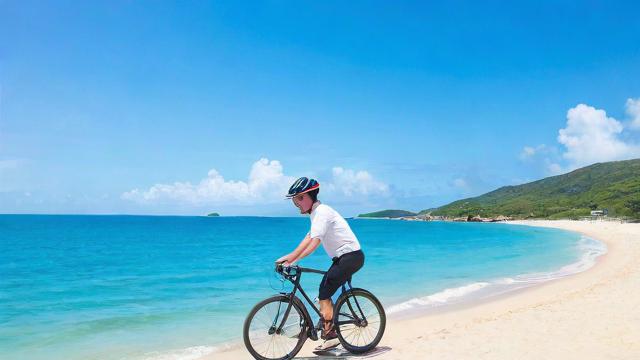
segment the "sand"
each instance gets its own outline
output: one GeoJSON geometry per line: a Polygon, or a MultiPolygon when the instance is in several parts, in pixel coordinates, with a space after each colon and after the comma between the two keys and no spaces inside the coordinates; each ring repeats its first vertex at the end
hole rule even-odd
{"type": "MultiPolygon", "coordinates": [[[[511,223],[558,228],[579,232],[606,243],[609,252],[598,259],[597,264],[587,271],[473,305],[433,314],[422,315],[409,319],[389,319],[384,337],[379,346],[384,351],[373,359],[582,359],[640,359],[640,224],[625,224],[609,221],[520,221],[511,223]]],[[[224,352],[211,354],[206,359],[250,359],[248,352],[241,347],[224,352]]],[[[308,341],[297,357],[318,358],[311,352],[319,342],[308,341]]]]}

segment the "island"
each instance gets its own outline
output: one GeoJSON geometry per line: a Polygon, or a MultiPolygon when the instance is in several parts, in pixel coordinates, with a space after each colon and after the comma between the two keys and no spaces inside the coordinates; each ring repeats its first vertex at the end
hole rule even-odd
{"type": "Polygon", "coordinates": [[[404,210],[395,210],[389,209],[375,212],[360,214],[356,217],[361,218],[398,218],[410,216],[415,216],[418,214],[413,212],[404,210]]]}

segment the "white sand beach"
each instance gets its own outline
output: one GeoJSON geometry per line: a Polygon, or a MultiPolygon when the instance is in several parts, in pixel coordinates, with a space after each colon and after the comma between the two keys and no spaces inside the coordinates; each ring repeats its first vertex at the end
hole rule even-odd
{"type": "MultiPolygon", "coordinates": [[[[587,359],[640,359],[640,224],[624,224],[608,221],[519,221],[510,223],[536,226],[551,227],[575,231],[604,242],[608,247],[608,253],[600,257],[596,265],[585,272],[552,281],[488,301],[462,308],[401,320],[389,319],[385,335],[379,346],[389,350],[373,358],[380,359],[587,359]]],[[[241,347],[220,353],[210,354],[206,359],[251,359],[245,348],[241,347]]],[[[311,350],[319,343],[308,341],[297,357],[315,357],[311,350]]]]}

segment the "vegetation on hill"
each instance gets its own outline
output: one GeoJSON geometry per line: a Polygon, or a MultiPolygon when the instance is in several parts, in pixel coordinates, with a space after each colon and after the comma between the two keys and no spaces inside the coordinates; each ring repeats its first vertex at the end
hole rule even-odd
{"type": "Polygon", "coordinates": [[[437,209],[438,208],[430,208],[422,210],[417,214],[420,215],[425,215],[429,214],[437,209]]]}
{"type": "Polygon", "coordinates": [[[431,211],[432,215],[455,217],[479,215],[485,217],[504,215],[519,218],[573,218],[589,215],[591,210],[608,209],[608,216],[640,218],[640,159],[633,160],[599,163],[575,170],[569,173],[551,177],[518,186],[506,186],[480,196],[456,201],[431,211]]]}
{"type": "Polygon", "coordinates": [[[380,211],[368,213],[358,215],[358,217],[377,218],[395,218],[407,216],[413,216],[417,215],[416,213],[404,210],[384,210],[380,211]]]}

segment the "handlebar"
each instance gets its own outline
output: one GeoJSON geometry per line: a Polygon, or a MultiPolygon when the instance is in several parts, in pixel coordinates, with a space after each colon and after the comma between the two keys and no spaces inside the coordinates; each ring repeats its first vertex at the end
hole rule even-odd
{"type": "Polygon", "coordinates": [[[284,266],[283,263],[277,263],[275,267],[276,272],[286,276],[291,276],[300,273],[305,272],[321,274],[325,274],[326,272],[327,271],[315,270],[317,269],[306,268],[295,265],[288,266],[284,266]]]}
{"type": "Polygon", "coordinates": [[[282,273],[286,272],[288,273],[291,267],[289,266],[284,266],[283,263],[276,263],[275,267],[275,271],[282,274],[282,273]]]}

